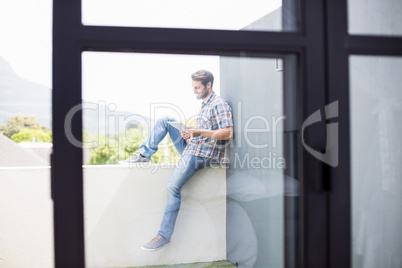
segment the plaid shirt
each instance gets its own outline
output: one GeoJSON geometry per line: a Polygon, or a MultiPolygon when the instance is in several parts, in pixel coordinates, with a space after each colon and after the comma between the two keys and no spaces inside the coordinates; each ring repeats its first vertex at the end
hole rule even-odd
{"type": "MultiPolygon", "coordinates": [[[[203,102],[198,115],[196,126],[196,128],[213,130],[233,126],[232,113],[229,105],[212,91],[206,102],[203,102]]],[[[202,157],[214,159],[218,163],[222,163],[223,158],[225,153],[225,149],[229,141],[227,140],[217,140],[206,137],[200,136],[189,140],[183,154],[189,154],[202,157]]]]}

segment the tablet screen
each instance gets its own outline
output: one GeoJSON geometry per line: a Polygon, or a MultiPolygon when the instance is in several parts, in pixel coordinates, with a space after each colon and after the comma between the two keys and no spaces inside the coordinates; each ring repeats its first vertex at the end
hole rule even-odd
{"type": "Polygon", "coordinates": [[[185,132],[185,129],[188,128],[187,126],[182,123],[176,122],[167,122],[171,125],[177,129],[181,131],[185,132]]]}

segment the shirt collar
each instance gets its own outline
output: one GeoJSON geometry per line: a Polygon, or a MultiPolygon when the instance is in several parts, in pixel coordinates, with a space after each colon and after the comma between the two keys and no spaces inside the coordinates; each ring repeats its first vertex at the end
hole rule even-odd
{"type": "Polygon", "coordinates": [[[212,91],[206,102],[203,101],[202,103],[203,105],[210,104],[215,97],[216,95],[214,91],[212,89],[212,91]]]}

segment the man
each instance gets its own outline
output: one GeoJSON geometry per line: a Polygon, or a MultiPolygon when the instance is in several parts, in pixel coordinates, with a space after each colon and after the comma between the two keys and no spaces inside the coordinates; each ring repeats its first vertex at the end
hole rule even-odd
{"type": "Polygon", "coordinates": [[[134,163],[149,162],[151,155],[155,153],[158,149],[158,145],[168,133],[181,157],[169,180],[167,187],[167,203],[159,232],[156,237],[142,247],[143,250],[150,251],[156,251],[170,244],[170,243],[181,202],[181,190],[184,184],[199,170],[213,163],[222,163],[224,156],[224,151],[227,144],[233,135],[233,123],[231,110],[230,106],[213,92],[213,84],[214,78],[211,72],[204,70],[200,70],[191,75],[193,91],[197,99],[203,99],[202,104],[197,118],[196,127],[192,128],[187,128],[185,132],[180,131],[167,123],[175,120],[168,117],[158,120],[145,141],[136,152],[129,159],[119,162],[125,165],[134,163]]]}

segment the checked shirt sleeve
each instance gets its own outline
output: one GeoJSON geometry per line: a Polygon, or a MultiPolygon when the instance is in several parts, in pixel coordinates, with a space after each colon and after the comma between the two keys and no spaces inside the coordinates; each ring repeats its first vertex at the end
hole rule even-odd
{"type": "Polygon", "coordinates": [[[221,128],[233,126],[233,122],[231,109],[229,105],[225,102],[221,101],[223,102],[219,102],[214,108],[214,115],[218,124],[219,128],[221,128]]]}

